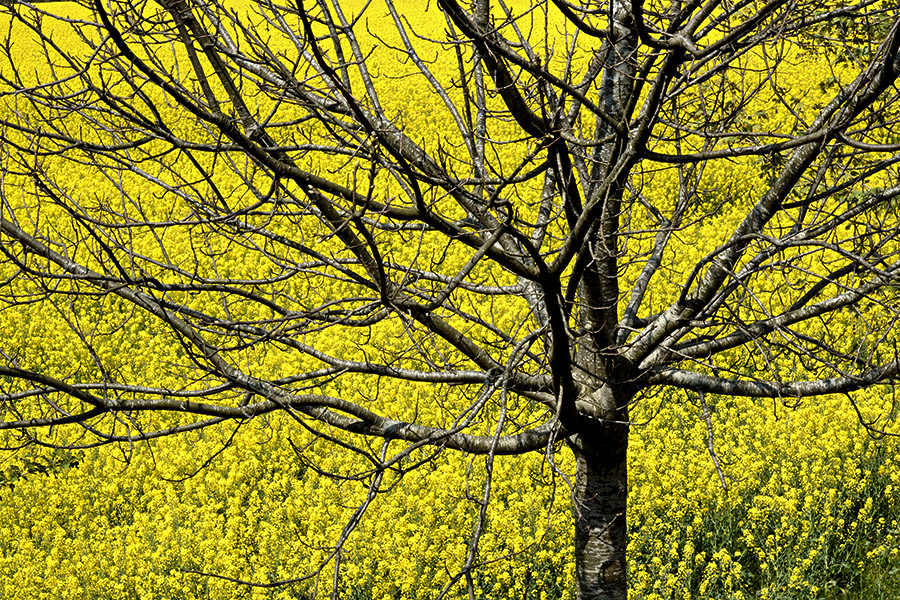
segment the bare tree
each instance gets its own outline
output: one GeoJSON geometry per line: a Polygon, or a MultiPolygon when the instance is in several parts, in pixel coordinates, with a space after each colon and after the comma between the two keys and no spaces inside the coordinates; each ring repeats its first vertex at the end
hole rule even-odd
{"type": "MultiPolygon", "coordinates": [[[[625,563],[629,408],[660,385],[712,394],[774,398],[784,401],[849,392],[896,380],[898,242],[900,22],[897,5],[866,0],[857,3],[736,0],[582,3],[437,0],[439,28],[416,31],[396,0],[379,0],[350,8],[339,0],[227,3],[217,0],[161,0],[157,3],[83,0],[84,5],[10,3],[3,70],[2,306],[115,297],[118,309],[144,312],[184,350],[183,388],[166,389],[109,370],[97,352],[93,364],[55,373],[33,370],[4,347],[1,429],[26,431],[75,424],[98,442],[145,440],[282,409],[300,423],[406,443],[400,452],[372,455],[371,490],[377,490],[384,470],[423,445],[491,456],[547,450],[564,440],[577,459],[573,491],[578,598],[627,598],[625,563]],[[468,405],[444,425],[404,421],[378,411],[362,392],[338,391],[345,377],[376,389],[392,379],[454,387],[468,405]],[[841,61],[852,77],[808,82],[830,92],[822,106],[802,107],[779,75],[786,65],[817,53],[841,61]],[[251,371],[242,356],[273,346],[303,356],[304,371],[273,379],[251,371]],[[711,188],[707,174],[723,167],[763,177],[750,198],[711,188]],[[400,61],[407,111],[397,110],[388,71],[372,66],[373,41],[400,61]],[[170,411],[192,415],[195,420],[153,430],[140,415],[170,411]],[[681,239],[713,219],[731,228],[716,239],[681,239]],[[327,339],[356,340],[354,356],[331,354],[327,339]],[[70,179],[73,169],[102,181],[90,195],[70,179]],[[699,257],[679,269],[671,252],[693,247],[699,257]],[[400,335],[393,345],[370,342],[375,329],[400,335]],[[27,51],[47,68],[38,71],[24,62],[24,38],[35,41],[27,51]],[[654,173],[675,183],[665,195],[651,189],[654,173]],[[754,110],[788,115],[778,123],[754,119],[754,110]],[[221,265],[230,256],[253,262],[231,270],[221,265]],[[58,42],[63,27],[78,44],[58,42]]],[[[91,350],[90,325],[73,319],[69,325],[91,350]]],[[[470,579],[480,524],[460,580],[470,579]]]]}

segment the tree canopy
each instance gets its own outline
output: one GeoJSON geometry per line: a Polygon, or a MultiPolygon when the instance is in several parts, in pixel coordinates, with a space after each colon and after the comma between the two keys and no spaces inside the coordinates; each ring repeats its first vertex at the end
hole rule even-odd
{"type": "Polygon", "coordinates": [[[721,1],[583,4],[439,0],[427,9],[397,2],[105,2],[8,5],[2,75],[2,349],[0,426],[35,440],[52,428],[57,446],[139,442],[284,411],[301,429],[364,457],[369,493],[336,543],[346,539],[390,473],[424,465],[445,449],[486,457],[478,519],[464,566],[448,583],[470,586],[490,498],[494,456],[539,451],[552,466],[564,443],[576,457],[572,485],[578,598],[624,598],[628,439],[634,408],[678,388],[696,395],[706,410],[706,395],[765,398],[792,405],[807,397],[843,394],[894,382],[900,369],[895,344],[900,131],[897,122],[900,28],[896,6],[883,2],[721,1]]]}

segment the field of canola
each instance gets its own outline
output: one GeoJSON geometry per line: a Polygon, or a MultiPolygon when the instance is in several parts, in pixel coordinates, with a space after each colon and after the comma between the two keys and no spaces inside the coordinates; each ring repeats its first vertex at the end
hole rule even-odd
{"type": "MultiPolygon", "coordinates": [[[[262,583],[305,575],[316,571],[367,491],[366,483],[320,476],[321,471],[351,476],[364,467],[359,457],[315,437],[283,415],[142,444],[57,452],[33,446],[0,457],[0,596],[9,600],[123,598],[160,599],[293,598],[326,597],[332,592],[331,564],[311,579],[274,589],[245,587],[192,570],[262,583]]],[[[896,598],[900,591],[900,454],[895,440],[871,438],[846,397],[819,398],[792,407],[776,402],[707,397],[715,443],[729,489],[723,489],[707,450],[708,430],[696,398],[662,391],[637,406],[630,450],[629,575],[633,597],[644,600],[896,598]]],[[[340,597],[355,600],[434,598],[463,564],[474,522],[483,461],[444,451],[416,470],[394,474],[347,542],[341,557],[340,597]]],[[[492,503],[479,557],[485,564],[474,573],[479,598],[572,598],[573,582],[571,505],[566,481],[553,475],[544,455],[498,458],[492,503]]],[[[81,301],[76,312],[83,319],[97,323],[94,348],[123,380],[177,385],[175,365],[185,361],[176,342],[145,315],[129,313],[111,297],[81,301]]],[[[62,302],[0,308],[2,348],[30,368],[55,372],[91,361],[66,323],[74,310],[62,302]]],[[[693,241],[714,239],[737,219],[760,185],[759,164],[738,161],[706,170],[704,187],[711,194],[728,190],[734,198],[713,217],[685,231],[666,259],[672,266],[670,287],[662,286],[654,301],[663,306],[696,256],[693,241]]],[[[378,393],[382,407],[441,422],[445,403],[452,408],[453,390],[401,383],[378,393]]],[[[407,126],[435,136],[444,108],[432,98],[410,93],[415,80],[390,79],[382,90],[388,113],[401,110],[414,94],[422,103],[404,113],[407,126]]],[[[795,78],[799,110],[821,106],[830,86],[803,85],[804,77],[837,85],[840,77],[823,57],[803,56],[782,72],[783,81],[795,78]]],[[[865,418],[896,432],[893,389],[881,388],[853,395],[865,418]]],[[[251,351],[244,357],[254,372],[276,376],[309,366],[282,350],[251,351]]],[[[75,195],[108,185],[88,168],[71,167],[70,192],[75,195]]],[[[647,192],[664,199],[678,184],[672,171],[645,175],[647,192]]],[[[238,249],[224,254],[218,267],[238,276],[253,265],[238,249]]],[[[373,328],[366,339],[371,348],[390,347],[392,331],[373,328]]],[[[774,130],[791,125],[789,115],[773,111],[759,126],[774,130]]],[[[572,472],[571,458],[562,446],[553,455],[562,472],[572,472]]],[[[78,431],[48,432],[45,441],[78,441],[78,431]]],[[[361,351],[354,341],[337,337],[329,342],[350,354],[361,351]]],[[[510,310],[501,328],[515,326],[517,310],[510,310]]],[[[464,586],[455,586],[449,598],[465,598],[464,586]]],[[[184,232],[174,231],[168,242],[176,248],[184,232]]],[[[341,379],[346,393],[362,382],[341,379]]],[[[502,145],[498,160],[516,145],[502,145]]]]}
{"type": "MultiPolygon", "coordinates": [[[[184,572],[192,569],[257,582],[291,578],[316,568],[367,490],[364,484],[335,481],[320,476],[294,453],[288,439],[298,445],[311,441],[282,418],[244,424],[227,450],[218,453],[234,431],[225,428],[134,447],[69,452],[23,451],[3,461],[6,484],[0,493],[0,590],[5,598],[305,598],[330,591],[330,568],[318,580],[272,590],[240,588],[231,583],[184,572]],[[12,468],[55,463],[52,474],[15,477],[12,468]]],[[[653,599],[734,598],[894,598],[900,582],[900,466],[895,442],[869,440],[844,398],[830,398],[793,409],[742,402],[712,406],[717,448],[730,487],[726,494],[721,487],[706,449],[706,425],[691,402],[670,403],[647,425],[635,428],[629,467],[631,473],[629,575],[634,596],[653,599]]],[[[343,598],[432,598],[464,562],[477,507],[466,495],[468,467],[477,481],[478,464],[450,452],[404,477],[390,493],[377,498],[344,549],[341,585],[343,598]]],[[[476,571],[476,589],[482,598],[571,598],[573,572],[568,488],[559,479],[552,485],[543,456],[500,459],[496,467],[496,486],[480,557],[486,561],[515,553],[476,571]]],[[[351,474],[355,459],[321,442],[303,456],[317,468],[351,474]]],[[[565,471],[571,468],[563,451],[556,457],[565,471]]]]}

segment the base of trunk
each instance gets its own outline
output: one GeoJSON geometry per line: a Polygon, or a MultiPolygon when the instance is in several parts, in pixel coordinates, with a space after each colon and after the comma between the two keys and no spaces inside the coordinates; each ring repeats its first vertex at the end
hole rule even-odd
{"type": "Polygon", "coordinates": [[[575,436],[571,441],[577,462],[576,485],[574,501],[577,600],[627,600],[626,561],[627,532],[626,515],[628,486],[627,477],[627,453],[628,431],[627,425],[606,425],[603,431],[575,436]]]}

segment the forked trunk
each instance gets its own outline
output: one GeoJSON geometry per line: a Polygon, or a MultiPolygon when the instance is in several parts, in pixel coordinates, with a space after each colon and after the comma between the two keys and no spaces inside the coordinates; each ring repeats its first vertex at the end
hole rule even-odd
{"type": "Polygon", "coordinates": [[[623,424],[605,426],[600,432],[581,433],[570,441],[577,460],[577,469],[574,501],[575,525],[576,582],[578,600],[626,600],[628,595],[626,576],[626,556],[627,534],[626,516],[628,487],[627,466],[628,426],[623,424]]]}

